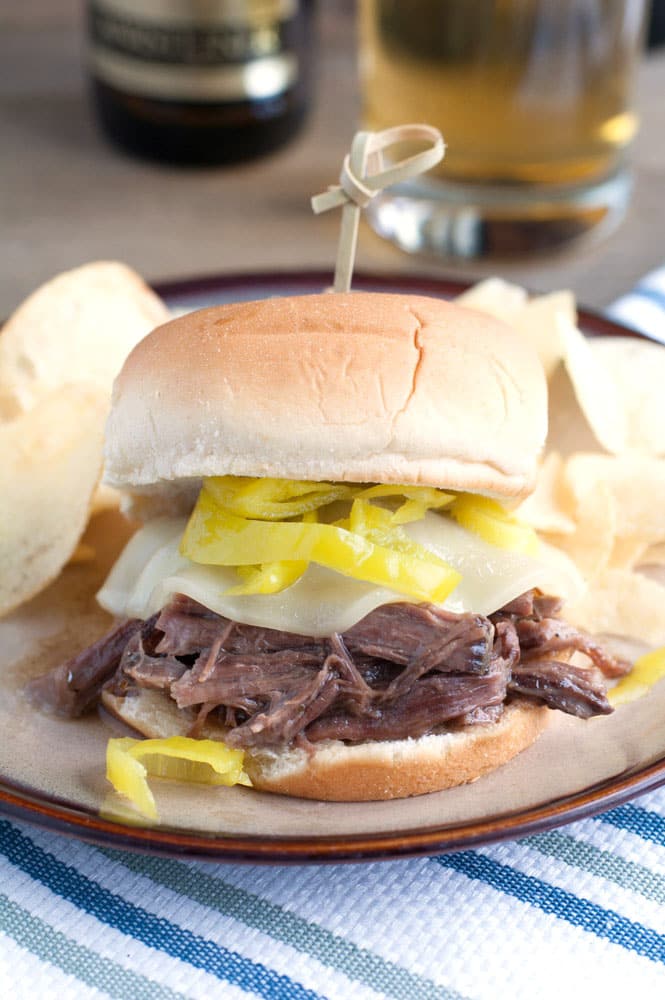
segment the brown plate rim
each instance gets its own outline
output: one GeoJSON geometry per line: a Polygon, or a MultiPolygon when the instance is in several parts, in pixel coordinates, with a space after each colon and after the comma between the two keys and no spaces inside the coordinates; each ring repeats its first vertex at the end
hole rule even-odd
{"type": "MultiPolygon", "coordinates": [[[[0,814],[98,845],[158,855],[218,862],[279,864],[328,863],[395,859],[467,850],[509,839],[545,832],[565,823],[596,815],[665,784],[665,755],[631,773],[619,775],[575,793],[526,810],[496,815],[484,820],[453,825],[411,829],[394,833],[348,835],[343,837],[295,837],[209,836],[161,828],[129,827],[103,818],[44,795],[36,795],[0,777],[0,814]]],[[[320,270],[288,270],[203,275],[154,283],[155,290],[166,299],[206,296],[225,291],[268,287],[286,290],[295,286],[316,291],[331,284],[331,272],[320,270]]],[[[359,271],[354,277],[354,289],[407,292],[452,297],[462,292],[473,283],[444,277],[403,276],[359,271]]],[[[618,335],[644,338],[643,334],[595,312],[579,308],[580,326],[591,335],[618,335]]]]}

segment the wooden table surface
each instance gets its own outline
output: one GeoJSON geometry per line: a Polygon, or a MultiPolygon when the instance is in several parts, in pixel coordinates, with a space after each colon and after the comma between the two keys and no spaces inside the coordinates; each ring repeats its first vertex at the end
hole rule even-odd
{"type": "MultiPolygon", "coordinates": [[[[25,0],[0,11],[0,303],[0,315],[7,315],[29,291],[57,272],[93,259],[122,259],[153,280],[204,273],[333,266],[339,220],[337,212],[314,218],[308,198],[334,181],[357,124],[358,106],[354,28],[349,0],[327,0],[319,5],[318,78],[311,116],[301,136],[277,154],[232,168],[182,170],[146,164],[115,151],[98,133],[87,99],[82,59],[81,6],[77,0],[25,0]]],[[[643,125],[632,152],[636,186],[627,219],[616,233],[594,248],[571,250],[560,256],[512,263],[496,261],[473,265],[408,256],[362,227],[356,266],[386,272],[419,273],[476,277],[494,272],[541,290],[571,286],[586,305],[602,307],[665,259],[665,51],[646,57],[640,73],[638,103],[643,125]]]]}

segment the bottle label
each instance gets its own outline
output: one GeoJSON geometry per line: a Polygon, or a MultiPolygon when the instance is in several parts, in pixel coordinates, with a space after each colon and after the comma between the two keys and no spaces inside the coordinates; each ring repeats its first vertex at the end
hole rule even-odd
{"type": "Polygon", "coordinates": [[[225,102],[267,99],[277,97],[291,87],[299,76],[295,34],[298,9],[298,0],[197,0],[142,0],[140,5],[133,0],[94,0],[89,6],[90,61],[97,79],[128,93],[167,100],[225,102]]]}

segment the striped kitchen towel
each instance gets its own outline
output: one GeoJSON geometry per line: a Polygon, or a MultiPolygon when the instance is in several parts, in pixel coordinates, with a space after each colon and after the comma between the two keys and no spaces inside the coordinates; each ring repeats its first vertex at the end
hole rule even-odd
{"type": "Polygon", "coordinates": [[[610,317],[645,334],[651,338],[665,343],[665,267],[650,272],[628,293],[616,301],[607,311],[610,317]]]}
{"type": "MultiPolygon", "coordinates": [[[[172,860],[102,849],[0,818],[0,998],[73,1000],[108,997],[138,1000],[276,998],[280,1000],[409,1000],[602,998],[665,998],[665,789],[601,815],[544,834],[477,850],[414,860],[325,867],[252,867],[172,860]]],[[[665,270],[651,275],[611,310],[612,315],[662,340],[665,327],[665,270]]]]}
{"type": "Polygon", "coordinates": [[[416,860],[327,867],[264,868],[185,862],[105,850],[0,820],[0,996],[19,998],[236,998],[259,997],[283,1000],[338,1000],[500,998],[654,998],[665,995],[665,792],[656,792],[606,814],[546,834],[475,851],[416,860]]]}

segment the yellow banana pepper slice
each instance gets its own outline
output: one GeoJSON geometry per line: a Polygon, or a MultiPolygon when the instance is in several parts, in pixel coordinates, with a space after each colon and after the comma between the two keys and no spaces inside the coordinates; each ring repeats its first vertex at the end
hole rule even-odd
{"type": "Polygon", "coordinates": [[[449,506],[454,501],[455,496],[433,487],[427,487],[379,484],[362,490],[357,494],[357,498],[366,499],[400,496],[407,498],[391,516],[392,524],[397,525],[411,522],[423,518],[429,509],[439,509],[449,506]]]}
{"type": "Polygon", "coordinates": [[[635,662],[632,671],[620,680],[607,694],[608,700],[614,707],[631,702],[647,694],[654,684],[665,677],[665,647],[661,647],[638,658],[635,662]]]}
{"type": "Polygon", "coordinates": [[[317,482],[225,476],[206,478],[204,486],[220,506],[241,517],[270,521],[281,520],[301,515],[337,500],[351,497],[353,489],[345,484],[317,483],[317,482]]]}
{"type": "Polygon", "coordinates": [[[350,499],[356,496],[366,499],[379,498],[404,497],[404,501],[392,516],[394,525],[422,518],[428,509],[439,509],[452,503],[454,496],[432,487],[381,484],[367,487],[338,483],[302,481],[226,476],[206,478],[205,485],[220,506],[239,516],[262,520],[283,520],[301,515],[327,505],[337,500],[350,499]]]}
{"type": "Polygon", "coordinates": [[[402,528],[394,524],[394,515],[390,512],[358,498],[353,503],[347,524],[343,526],[372,542],[421,559],[424,555],[444,566],[448,565],[443,559],[409,538],[402,528]]]}
{"type": "Polygon", "coordinates": [[[270,594],[280,592],[295,583],[307,569],[308,561],[285,560],[276,562],[267,563],[257,567],[237,567],[238,574],[244,582],[226,590],[226,594],[233,595],[270,594]]]}
{"type": "MultiPolygon", "coordinates": [[[[237,596],[259,594],[268,594],[280,592],[295,583],[306,570],[309,564],[305,561],[284,560],[279,562],[266,563],[259,566],[236,566],[236,572],[244,582],[226,591],[227,594],[237,596]]],[[[317,510],[312,510],[303,515],[302,520],[307,523],[317,523],[317,510]]]]}
{"type": "Polygon", "coordinates": [[[538,551],[538,539],[534,530],[529,526],[521,522],[506,510],[495,500],[482,496],[470,494],[461,494],[454,501],[450,508],[450,514],[464,528],[477,534],[486,541],[498,547],[531,555],[538,551]]]}
{"type": "Polygon", "coordinates": [[[158,816],[154,797],[147,784],[147,772],[146,767],[127,752],[130,745],[135,744],[135,740],[128,738],[110,739],[107,746],[106,767],[106,776],[116,791],[127,797],[142,814],[156,820],[158,816]]]}
{"type": "Polygon", "coordinates": [[[190,739],[186,737],[175,736],[169,738],[140,740],[129,738],[110,739],[107,746],[106,767],[106,776],[116,791],[126,796],[141,813],[150,819],[157,820],[158,816],[155,800],[147,781],[148,775],[184,781],[227,786],[237,784],[252,785],[243,770],[244,752],[230,748],[218,741],[190,739]]]}
{"type": "Polygon", "coordinates": [[[242,518],[220,508],[208,490],[204,487],[186,528],[181,544],[181,553],[192,561],[206,564],[232,566],[252,565],[285,560],[313,561],[350,577],[386,587],[419,600],[442,603],[459,583],[460,576],[455,570],[420,547],[418,557],[389,547],[371,542],[362,536],[337,525],[290,522],[274,524],[242,518]]]}

